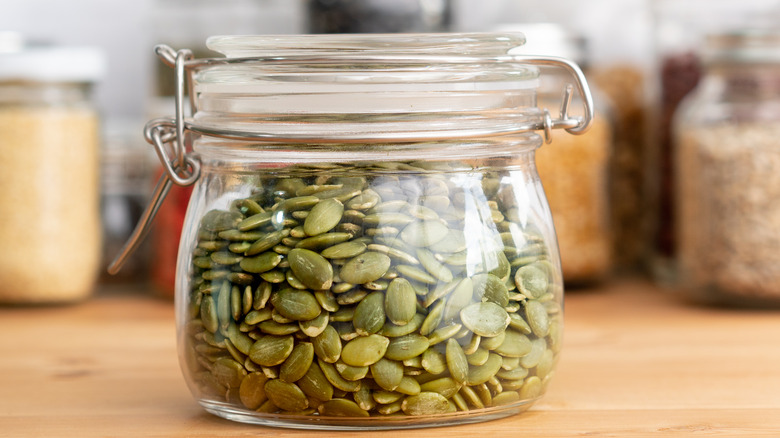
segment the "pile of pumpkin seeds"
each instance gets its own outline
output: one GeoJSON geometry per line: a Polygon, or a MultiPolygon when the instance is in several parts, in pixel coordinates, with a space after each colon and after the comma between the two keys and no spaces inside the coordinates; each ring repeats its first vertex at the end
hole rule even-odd
{"type": "Polygon", "coordinates": [[[192,386],[203,398],[262,413],[351,417],[440,415],[446,413],[527,404],[542,396],[561,346],[561,274],[550,259],[549,244],[524,212],[519,212],[512,186],[501,182],[502,174],[495,172],[467,172],[448,163],[384,163],[362,165],[323,165],[290,169],[283,175],[265,175],[251,195],[234,201],[228,210],[210,210],[202,217],[191,261],[190,292],[183,335],[186,366],[192,386]]]}

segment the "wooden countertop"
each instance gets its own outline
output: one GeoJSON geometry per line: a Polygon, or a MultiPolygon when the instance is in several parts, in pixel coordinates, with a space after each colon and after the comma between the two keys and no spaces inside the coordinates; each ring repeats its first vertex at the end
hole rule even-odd
{"type": "MultiPolygon", "coordinates": [[[[477,435],[539,437],[605,436],[624,437],[655,435],[684,436],[780,436],[780,311],[757,311],[716,309],[686,304],[672,295],[639,280],[619,280],[595,289],[567,292],[563,354],[547,395],[525,414],[479,424],[404,431],[405,436],[473,437],[477,435]]],[[[0,308],[0,436],[16,437],[37,436],[56,437],[149,436],[179,437],[232,436],[312,436],[315,432],[275,429],[229,422],[204,412],[189,394],[177,365],[173,303],[138,291],[102,291],[85,303],[62,307],[0,308]]],[[[320,437],[356,436],[359,432],[316,432],[320,437]]],[[[399,431],[373,432],[371,436],[394,437],[399,431]]]]}

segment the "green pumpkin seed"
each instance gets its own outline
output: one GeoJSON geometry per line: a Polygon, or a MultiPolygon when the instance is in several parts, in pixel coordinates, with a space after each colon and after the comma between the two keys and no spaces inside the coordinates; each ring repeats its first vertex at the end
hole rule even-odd
{"type": "Polygon", "coordinates": [[[494,337],[486,337],[481,339],[480,343],[480,347],[490,351],[494,350],[500,346],[504,342],[507,331],[503,331],[494,337]]]}
{"type": "Polygon", "coordinates": [[[265,388],[266,395],[275,405],[281,409],[294,412],[308,408],[308,400],[302,390],[296,385],[292,383],[288,383],[277,379],[266,381],[265,388]]]}
{"type": "Polygon", "coordinates": [[[284,256],[274,252],[265,252],[255,257],[249,257],[243,258],[240,262],[240,267],[245,271],[253,273],[263,273],[271,270],[280,264],[284,256]]]}
{"type": "Polygon", "coordinates": [[[425,391],[413,396],[409,396],[403,400],[401,408],[405,414],[414,416],[443,414],[449,412],[449,404],[446,398],[439,393],[425,391]]]}
{"type": "Polygon", "coordinates": [[[289,229],[284,229],[280,230],[274,231],[267,234],[253,243],[245,253],[246,256],[251,256],[262,253],[272,248],[280,243],[289,233],[289,229]]]}
{"type": "Polygon", "coordinates": [[[532,300],[525,303],[525,313],[527,321],[533,332],[538,337],[544,337],[548,335],[550,326],[546,308],[543,303],[535,300],[532,300]]]}
{"type": "Polygon", "coordinates": [[[354,236],[352,234],[345,232],[330,232],[306,238],[299,241],[293,245],[297,248],[308,249],[318,251],[325,249],[332,246],[346,242],[354,236]]]}
{"type": "Polygon", "coordinates": [[[521,399],[526,400],[533,400],[541,396],[542,390],[542,384],[541,379],[537,376],[532,376],[527,378],[522,386],[519,391],[519,395],[521,399]]]}
{"type": "Polygon", "coordinates": [[[386,317],[384,307],[385,295],[381,292],[374,292],[369,294],[357,304],[353,321],[353,325],[357,333],[362,336],[377,333],[384,325],[386,317]]]}
{"type": "Polygon", "coordinates": [[[222,231],[233,228],[239,223],[242,217],[241,213],[212,210],[205,214],[201,220],[201,228],[207,231],[216,232],[222,231]]]}
{"type": "Polygon", "coordinates": [[[348,201],[346,205],[348,209],[361,210],[366,210],[371,208],[375,206],[381,199],[379,195],[375,191],[370,189],[366,189],[360,194],[354,197],[348,201]]]}
{"type": "Polygon", "coordinates": [[[386,245],[376,244],[367,244],[367,248],[369,251],[373,251],[381,253],[386,254],[392,258],[404,263],[412,265],[416,265],[420,263],[415,257],[397,248],[394,248],[386,245]]]}
{"type": "Polygon", "coordinates": [[[331,287],[333,280],[333,269],[329,262],[325,258],[313,251],[305,249],[295,248],[288,255],[288,259],[290,263],[290,267],[297,278],[308,287],[314,290],[323,290],[331,287]]]}
{"type": "Polygon", "coordinates": [[[421,391],[421,387],[419,383],[413,378],[405,375],[401,380],[401,381],[396,389],[396,391],[406,395],[410,395],[410,396],[419,394],[421,391]]]}
{"type": "Polygon", "coordinates": [[[465,354],[460,346],[455,339],[450,339],[447,341],[445,354],[447,363],[447,367],[453,379],[464,384],[466,382],[468,375],[469,365],[465,354]]]}
{"type": "Polygon", "coordinates": [[[247,373],[242,364],[230,358],[222,357],[215,361],[211,370],[212,374],[220,384],[228,388],[238,388],[240,385],[242,380],[247,374],[247,373]]]}
{"type": "Polygon", "coordinates": [[[404,376],[404,366],[399,362],[383,358],[370,366],[372,376],[377,385],[388,391],[395,391],[404,376]]]}
{"type": "Polygon", "coordinates": [[[367,249],[367,245],[365,243],[354,241],[348,241],[331,246],[321,251],[320,255],[328,259],[351,258],[360,255],[367,249]]]}
{"type": "Polygon", "coordinates": [[[376,403],[382,404],[382,405],[394,403],[401,400],[403,398],[403,394],[397,392],[384,390],[377,390],[372,393],[372,396],[376,403]]]}
{"type": "Polygon", "coordinates": [[[271,302],[277,312],[286,318],[295,321],[306,321],[311,320],[319,316],[322,310],[317,300],[313,294],[305,290],[289,289],[284,289],[271,296],[271,302]]]}
{"type": "Polygon", "coordinates": [[[512,391],[503,392],[493,397],[493,401],[492,406],[503,406],[513,404],[519,402],[521,399],[520,395],[516,392],[512,391]]]}
{"type": "Polygon", "coordinates": [[[417,257],[424,268],[434,277],[440,281],[447,283],[451,282],[453,279],[453,275],[450,269],[449,269],[438,261],[434,256],[432,252],[424,248],[419,248],[416,252],[417,257]]]}
{"type": "Polygon", "coordinates": [[[526,368],[521,367],[518,367],[508,370],[501,368],[496,374],[496,376],[502,379],[507,380],[522,380],[528,376],[529,372],[526,368]]]}
{"type": "Polygon", "coordinates": [[[411,333],[400,337],[391,338],[386,349],[385,357],[392,360],[402,361],[408,359],[418,356],[428,349],[429,345],[429,340],[424,336],[415,333],[411,333]]]}
{"type": "Polygon", "coordinates": [[[549,289],[549,271],[539,263],[532,263],[532,264],[521,267],[516,271],[514,279],[519,292],[531,299],[535,299],[541,297],[549,289]]]}
{"type": "Polygon", "coordinates": [[[504,308],[509,302],[509,293],[503,281],[497,276],[490,274],[478,274],[473,277],[474,285],[474,296],[481,301],[486,301],[495,303],[504,308]]]}
{"type": "Polygon", "coordinates": [[[325,199],[313,206],[306,218],[303,225],[305,233],[310,236],[315,236],[331,230],[340,222],[344,211],[344,205],[339,201],[335,199],[325,199]]]}
{"type": "Polygon", "coordinates": [[[432,392],[438,393],[448,399],[450,398],[458,392],[463,385],[450,377],[444,377],[424,383],[420,385],[421,391],[432,392]]]}
{"type": "Polygon", "coordinates": [[[532,329],[528,324],[523,318],[523,317],[516,313],[509,313],[510,322],[509,325],[512,328],[522,333],[527,335],[532,333],[532,329]]]}
{"type": "Polygon", "coordinates": [[[434,331],[429,337],[429,341],[430,345],[434,345],[438,343],[446,340],[454,336],[461,330],[463,326],[458,323],[452,323],[439,328],[434,331]]]}
{"type": "Polygon", "coordinates": [[[510,322],[509,316],[505,310],[497,304],[488,301],[488,302],[473,303],[461,310],[460,315],[461,320],[467,328],[476,334],[482,337],[494,337],[506,329],[510,322]]]}
{"type": "Polygon", "coordinates": [[[257,364],[268,367],[278,365],[284,362],[291,353],[294,346],[294,338],[290,335],[285,336],[265,335],[253,344],[249,352],[249,357],[257,364]]]}
{"type": "Polygon", "coordinates": [[[433,375],[438,375],[444,373],[447,369],[447,364],[445,355],[436,349],[429,348],[421,355],[421,365],[427,372],[433,375]]]}
{"type": "Polygon", "coordinates": [[[503,356],[512,357],[521,357],[531,352],[532,348],[532,343],[526,336],[512,330],[506,330],[503,342],[498,347],[494,349],[495,352],[503,356]]]}
{"type": "Polygon", "coordinates": [[[420,313],[416,313],[408,323],[401,325],[397,325],[391,322],[386,322],[383,327],[378,333],[384,336],[392,338],[406,335],[415,332],[420,328],[426,317],[420,313]]]}
{"type": "MultiPolygon", "coordinates": [[[[483,384],[496,374],[501,368],[502,362],[502,358],[497,354],[490,353],[485,363],[481,365],[469,367],[466,383],[471,386],[483,384]]],[[[490,404],[489,402],[485,404],[490,404]]]]}
{"type": "Polygon", "coordinates": [[[361,388],[361,381],[352,382],[345,379],[340,375],[334,365],[319,360],[318,363],[323,373],[329,382],[337,389],[348,392],[355,392],[361,388]]]}
{"type": "Polygon", "coordinates": [[[318,336],[328,327],[329,321],[329,312],[321,312],[319,316],[311,320],[305,321],[299,321],[298,323],[301,330],[305,335],[314,338],[318,336]]]}
{"type": "Polygon", "coordinates": [[[393,324],[402,325],[409,323],[415,315],[417,302],[414,290],[408,280],[401,278],[397,278],[391,281],[384,296],[384,308],[387,316],[393,324]]]}
{"type": "Polygon", "coordinates": [[[247,408],[251,410],[255,410],[261,406],[267,399],[265,392],[264,386],[268,379],[263,373],[254,372],[247,375],[241,382],[239,389],[239,395],[241,403],[247,408]]]}
{"type": "Polygon", "coordinates": [[[235,324],[231,324],[228,326],[227,335],[233,346],[237,349],[244,355],[248,355],[251,349],[253,342],[251,338],[243,333],[240,332],[235,324]]]}
{"type": "Polygon", "coordinates": [[[204,296],[202,299],[200,309],[200,316],[205,329],[212,333],[216,333],[219,327],[219,323],[218,319],[216,306],[214,300],[211,296],[204,296]]]}
{"type": "Polygon", "coordinates": [[[473,301],[473,282],[471,278],[467,277],[461,280],[452,291],[449,296],[443,314],[444,319],[448,320],[459,314],[463,308],[473,301]]]}
{"type": "Polygon", "coordinates": [[[271,212],[260,212],[244,219],[237,224],[237,230],[244,232],[258,228],[270,223],[271,219],[271,212]]]}
{"type": "Polygon", "coordinates": [[[377,334],[373,334],[368,336],[355,338],[343,346],[341,358],[346,364],[356,366],[368,366],[377,362],[383,357],[388,349],[390,342],[388,338],[377,334]]]}
{"type": "Polygon", "coordinates": [[[465,355],[469,364],[475,366],[480,366],[485,364],[490,356],[490,352],[486,349],[482,348],[477,348],[473,353],[465,355]]]}
{"type": "Polygon", "coordinates": [[[353,401],[341,398],[337,398],[325,402],[317,408],[318,413],[323,416],[348,417],[368,417],[370,414],[353,401]]]}
{"type": "Polygon", "coordinates": [[[449,233],[447,226],[438,221],[433,221],[429,220],[427,221],[413,222],[404,228],[400,235],[404,242],[415,247],[426,247],[436,243],[444,239],[449,233]]]}
{"type": "Polygon", "coordinates": [[[372,397],[371,390],[366,386],[362,386],[359,390],[353,394],[354,401],[360,408],[366,411],[371,411],[376,407],[376,403],[372,397]]]}
{"type": "Polygon", "coordinates": [[[428,314],[425,318],[420,327],[419,333],[424,336],[428,336],[436,329],[443,319],[443,315],[445,304],[443,300],[438,300],[433,306],[430,310],[428,314]]]}
{"type": "Polygon", "coordinates": [[[289,324],[279,323],[272,320],[267,320],[269,321],[264,321],[259,324],[258,327],[262,332],[271,335],[276,335],[280,336],[289,335],[298,332],[301,328],[296,324],[289,324]]]}
{"type": "Polygon", "coordinates": [[[365,378],[369,370],[368,366],[357,367],[345,364],[341,361],[339,361],[334,364],[338,372],[341,376],[347,380],[352,381],[357,381],[365,378]]]}
{"type": "Polygon", "coordinates": [[[371,282],[380,279],[390,267],[391,261],[387,255],[372,251],[368,251],[357,256],[351,259],[340,269],[339,274],[342,280],[348,283],[355,284],[361,284],[371,282]]]}
{"type": "Polygon", "coordinates": [[[317,362],[311,363],[311,365],[305,375],[300,379],[296,383],[307,396],[320,401],[327,401],[332,399],[334,391],[333,387],[324,374],[317,362]]]}
{"type": "Polygon", "coordinates": [[[400,274],[411,280],[417,281],[417,282],[425,284],[435,284],[438,282],[437,279],[430,275],[426,272],[419,268],[413,266],[405,265],[397,265],[396,268],[400,274]]]}
{"type": "Polygon", "coordinates": [[[321,360],[328,363],[334,363],[341,357],[342,351],[342,345],[341,340],[337,331],[332,325],[328,325],[322,332],[312,340],[314,351],[317,357],[321,360]]]}
{"type": "Polygon", "coordinates": [[[292,383],[302,378],[307,372],[313,361],[314,353],[314,349],[312,344],[308,342],[301,342],[296,345],[286,360],[281,365],[279,372],[279,378],[285,382],[292,383]]]}

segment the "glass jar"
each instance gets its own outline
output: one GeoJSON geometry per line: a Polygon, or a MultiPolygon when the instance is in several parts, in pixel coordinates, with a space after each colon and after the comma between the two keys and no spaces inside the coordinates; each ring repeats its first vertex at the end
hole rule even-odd
{"type": "Polygon", "coordinates": [[[0,55],[0,153],[3,170],[0,174],[0,279],[0,303],[27,304],[57,303],[81,300],[92,292],[97,278],[101,254],[101,227],[99,205],[99,123],[89,92],[92,84],[104,72],[104,60],[100,52],[87,48],[43,47],[20,47],[0,55]]]}
{"type": "Polygon", "coordinates": [[[187,51],[157,50],[189,80],[190,96],[196,96],[192,119],[165,120],[151,121],[146,133],[160,151],[170,141],[182,152],[185,132],[192,140],[193,154],[175,155],[161,186],[169,179],[195,183],[182,234],[176,277],[176,305],[180,362],[189,387],[205,410],[232,420],[285,427],[358,429],[417,427],[488,420],[524,411],[544,393],[561,349],[563,291],[558,251],[550,213],[534,164],[534,152],[543,139],[533,130],[587,130],[593,105],[582,118],[570,118],[565,108],[558,119],[536,107],[537,63],[557,64],[575,74],[579,91],[591,102],[580,70],[569,61],[511,56],[506,52],[524,42],[520,35],[466,34],[421,34],[413,35],[345,35],[278,37],[212,37],[207,45],[227,58],[187,61],[187,51]]]}
{"type": "Polygon", "coordinates": [[[780,149],[776,146],[780,133],[780,32],[751,30],[709,36],[703,55],[705,73],[699,86],[683,105],[675,120],[678,190],[678,254],[680,282],[691,295],[705,301],[745,305],[780,304],[780,206],[780,149]]]}

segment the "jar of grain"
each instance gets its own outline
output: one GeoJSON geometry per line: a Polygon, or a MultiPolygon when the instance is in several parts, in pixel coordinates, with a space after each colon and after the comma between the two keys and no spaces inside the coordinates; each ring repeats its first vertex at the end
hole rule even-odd
{"type": "Polygon", "coordinates": [[[674,127],[678,165],[676,169],[678,197],[678,259],[681,286],[695,297],[709,301],[742,305],[780,304],[780,153],[777,140],[780,136],[780,32],[750,30],[710,36],[702,54],[706,71],[701,82],[676,115],[674,127]]]}
{"type": "MultiPolygon", "coordinates": [[[[537,166],[552,212],[560,249],[564,280],[570,285],[584,286],[604,279],[611,273],[613,248],[610,222],[609,171],[612,148],[613,129],[606,98],[592,82],[590,86],[597,110],[590,130],[579,137],[556,132],[552,134],[555,148],[541,148],[537,153],[537,166]]],[[[585,57],[585,40],[559,25],[551,23],[529,23],[515,27],[526,35],[530,43],[514,50],[519,53],[565,57],[583,64],[585,57]]],[[[567,79],[563,71],[544,67],[538,97],[541,106],[555,108],[567,79]]],[[[575,99],[572,108],[581,108],[582,104],[575,99]]]]}
{"type": "Polygon", "coordinates": [[[101,52],[88,48],[46,47],[20,48],[0,54],[0,167],[0,303],[55,303],[76,301],[85,298],[93,290],[100,261],[99,166],[98,118],[89,98],[90,85],[103,74],[104,62],[101,52]]]}

